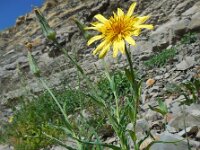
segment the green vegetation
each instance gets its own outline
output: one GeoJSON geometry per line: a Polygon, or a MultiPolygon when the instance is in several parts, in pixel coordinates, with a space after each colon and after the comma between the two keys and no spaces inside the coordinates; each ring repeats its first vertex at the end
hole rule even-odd
{"type": "Polygon", "coordinates": [[[180,41],[180,44],[169,49],[165,49],[161,52],[157,54],[148,60],[144,62],[144,65],[149,68],[157,67],[161,67],[163,66],[172,59],[174,58],[177,52],[176,47],[179,47],[181,43],[182,44],[189,44],[194,43],[197,39],[196,33],[192,33],[190,32],[185,34],[184,34],[180,41]]]}
{"type": "Polygon", "coordinates": [[[191,105],[193,103],[197,103],[199,101],[200,93],[200,80],[198,79],[192,78],[191,81],[186,81],[188,82],[184,83],[181,84],[182,90],[181,94],[184,95],[185,99],[185,101],[181,102],[181,105],[185,104],[186,105],[191,105]],[[190,95],[192,96],[189,96],[190,95]]]}
{"type": "MultiPolygon", "coordinates": [[[[64,136],[64,132],[62,130],[51,127],[53,126],[64,126],[63,117],[54,103],[53,104],[52,98],[46,91],[45,93],[32,100],[32,101],[22,105],[22,108],[18,111],[17,111],[13,117],[13,121],[4,127],[4,138],[7,138],[8,142],[13,145],[16,150],[33,150],[46,147],[50,145],[55,144],[55,141],[49,139],[42,133],[44,132],[58,138],[62,138],[64,136]]],[[[80,99],[82,100],[82,104],[89,106],[89,103],[83,95],[83,93],[77,90],[67,90],[63,91],[54,91],[54,93],[57,97],[62,106],[65,106],[65,110],[67,114],[72,114],[76,112],[76,108],[80,107],[80,99]]]]}
{"type": "MultiPolygon", "coordinates": [[[[57,142],[46,137],[43,133],[50,135],[59,139],[65,138],[65,133],[60,129],[54,126],[64,126],[65,122],[63,121],[63,117],[58,108],[54,103],[52,98],[47,91],[35,98],[29,102],[25,100],[27,104],[23,103],[21,109],[15,112],[15,114],[11,123],[5,125],[0,132],[1,137],[0,141],[3,142],[7,141],[9,143],[17,150],[33,150],[43,148],[53,144],[57,144],[57,142]]],[[[89,134],[88,129],[92,127],[100,135],[102,131],[102,126],[106,125],[106,117],[98,111],[98,108],[92,103],[90,103],[90,98],[85,95],[83,91],[70,89],[61,91],[52,90],[54,94],[59,101],[60,104],[64,107],[66,114],[74,116],[71,119],[74,128],[78,128],[77,125],[81,126],[81,130],[80,135],[84,135],[89,134]],[[93,116],[83,121],[80,117],[77,123],[77,117],[82,110],[87,110],[93,116]]],[[[97,84],[100,93],[99,94],[111,104],[109,105],[113,105],[114,101],[113,102],[114,95],[110,94],[112,92],[110,88],[108,79],[102,76],[97,84]]],[[[126,79],[125,74],[121,72],[117,72],[113,75],[118,86],[118,90],[121,96],[119,97],[123,98],[123,95],[127,95],[131,92],[127,88],[129,83],[126,79]]]]}
{"type": "Polygon", "coordinates": [[[174,47],[172,48],[163,50],[162,52],[154,56],[148,60],[144,62],[145,66],[149,67],[147,68],[160,67],[164,65],[171,59],[175,56],[176,52],[176,48],[174,47]]]}
{"type": "Polygon", "coordinates": [[[186,34],[182,37],[180,42],[182,43],[180,44],[189,44],[194,43],[197,39],[196,33],[193,32],[193,33],[190,32],[186,34]]]}

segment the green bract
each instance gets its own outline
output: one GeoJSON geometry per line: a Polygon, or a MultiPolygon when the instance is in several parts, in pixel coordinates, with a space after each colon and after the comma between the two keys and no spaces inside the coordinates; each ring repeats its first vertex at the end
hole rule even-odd
{"type": "Polygon", "coordinates": [[[42,29],[44,35],[50,40],[54,41],[56,38],[56,32],[51,28],[43,15],[39,10],[40,9],[34,9],[35,13],[36,16],[39,22],[42,29]]]}
{"type": "Polygon", "coordinates": [[[35,76],[40,77],[40,69],[39,69],[35,60],[30,51],[28,51],[28,59],[30,70],[35,76]]]}

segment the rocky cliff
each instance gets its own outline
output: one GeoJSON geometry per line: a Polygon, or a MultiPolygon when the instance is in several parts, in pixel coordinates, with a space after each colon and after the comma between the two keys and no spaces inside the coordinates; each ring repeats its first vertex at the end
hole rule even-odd
{"type": "MultiPolygon", "coordinates": [[[[0,33],[0,102],[1,106],[8,104],[11,101],[24,94],[25,90],[22,90],[21,76],[19,70],[24,74],[23,81],[26,87],[35,93],[39,92],[42,90],[35,80],[32,74],[30,73],[26,55],[27,55],[27,51],[24,46],[24,42],[29,41],[33,43],[33,54],[42,69],[42,74],[48,79],[51,86],[59,87],[64,80],[73,85],[73,79],[76,78],[76,70],[53,45],[53,44],[45,39],[32,11],[24,16],[20,16],[16,21],[16,25],[0,33]]],[[[143,64],[142,61],[147,59],[155,53],[173,45],[180,40],[181,36],[188,32],[200,32],[200,0],[137,0],[138,5],[135,13],[143,15],[151,15],[151,18],[149,22],[155,25],[155,30],[150,32],[144,31],[141,37],[136,39],[137,41],[137,46],[132,48],[133,54],[135,58],[135,67],[140,69],[143,73],[148,71],[144,69],[141,69],[143,64]]],[[[125,11],[133,1],[133,0],[57,0],[46,0],[41,9],[49,22],[50,26],[56,30],[58,39],[61,44],[69,50],[72,55],[74,55],[86,71],[90,75],[100,71],[102,68],[100,61],[91,54],[92,48],[86,46],[86,42],[81,35],[72,18],[76,18],[87,25],[92,21],[95,14],[100,13],[108,17],[115,11],[117,7],[122,7],[125,11]]],[[[176,68],[178,64],[182,63],[183,59],[188,55],[189,62],[194,62],[188,67],[191,69],[195,68],[200,62],[200,48],[199,41],[187,47],[188,51],[179,53],[179,57],[171,64],[159,72],[150,69],[150,77],[153,71],[158,76],[166,75],[168,72],[170,78],[171,73],[175,70],[181,70],[176,68]]],[[[116,64],[116,60],[112,60],[107,57],[106,60],[112,63],[119,67],[123,65],[123,57],[120,64],[116,64]]],[[[178,76],[187,74],[190,74],[187,67],[185,67],[186,72],[177,72],[178,76]]],[[[183,80],[186,78],[182,78],[179,80],[183,80]]],[[[167,80],[162,84],[164,85],[167,80]]]]}

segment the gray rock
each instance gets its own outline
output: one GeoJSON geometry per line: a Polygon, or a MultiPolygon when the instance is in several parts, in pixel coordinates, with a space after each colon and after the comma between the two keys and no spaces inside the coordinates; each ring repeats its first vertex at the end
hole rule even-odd
{"type": "Polygon", "coordinates": [[[187,144],[188,143],[184,141],[180,141],[180,140],[184,139],[181,137],[173,134],[167,133],[169,132],[165,132],[160,135],[160,139],[158,140],[168,142],[174,142],[179,141],[181,142],[177,142],[176,144],[167,143],[169,144],[163,143],[158,143],[152,145],[154,146],[151,146],[150,150],[188,150],[187,144]]]}
{"type": "MultiPolygon", "coordinates": [[[[147,121],[144,119],[139,119],[138,121],[137,119],[136,128],[136,129],[137,134],[139,132],[143,133],[149,129],[149,125],[147,121]]],[[[131,123],[129,123],[126,128],[128,130],[133,130],[133,124],[131,123]]]]}
{"type": "Polygon", "coordinates": [[[196,136],[197,139],[200,140],[200,128],[196,136]]]}
{"type": "Polygon", "coordinates": [[[189,127],[185,129],[184,129],[178,133],[178,135],[183,137],[186,136],[186,132],[188,136],[195,135],[198,133],[198,129],[199,130],[197,126],[192,126],[194,127],[189,127]]]}
{"type": "Polygon", "coordinates": [[[184,114],[182,111],[179,105],[178,104],[177,102],[175,106],[174,103],[172,107],[175,107],[172,110],[174,117],[172,119],[169,123],[170,126],[175,128],[178,129],[184,129],[184,118],[185,120],[186,127],[199,126],[200,126],[200,105],[198,104],[194,104],[190,106],[186,106],[184,109],[184,114]],[[173,110],[177,110],[175,111],[173,111],[173,110]]]}
{"type": "Polygon", "coordinates": [[[13,150],[13,148],[7,145],[0,145],[0,150],[13,150]]]}
{"type": "Polygon", "coordinates": [[[189,57],[186,57],[183,61],[176,65],[177,70],[182,70],[183,71],[188,69],[192,67],[196,64],[195,57],[193,56],[189,57]]]}
{"type": "Polygon", "coordinates": [[[170,73],[165,73],[164,77],[165,79],[170,77],[170,73]]]}
{"type": "Polygon", "coordinates": [[[159,80],[163,79],[163,75],[159,75],[155,77],[155,80],[159,80]]]}
{"type": "MultiPolygon", "coordinates": [[[[75,149],[77,146],[76,141],[69,139],[67,140],[63,143],[67,146],[69,146],[75,149]]],[[[53,147],[49,150],[66,150],[66,148],[62,146],[51,146],[53,147]]]]}
{"type": "MultiPolygon", "coordinates": [[[[195,30],[199,30],[200,28],[200,22],[198,18],[200,17],[200,13],[196,13],[196,14],[192,16],[190,25],[189,26],[190,29],[195,30]]],[[[199,8],[200,10],[200,7],[199,8]]]]}
{"type": "Polygon", "coordinates": [[[150,94],[155,93],[160,91],[160,86],[154,86],[152,87],[148,90],[150,94]]]}

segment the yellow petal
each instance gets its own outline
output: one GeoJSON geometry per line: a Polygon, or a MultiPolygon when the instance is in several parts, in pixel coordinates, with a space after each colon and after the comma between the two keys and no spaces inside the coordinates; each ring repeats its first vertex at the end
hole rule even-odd
{"type": "Polygon", "coordinates": [[[112,19],[116,17],[117,15],[114,11],[113,13],[113,17],[111,17],[112,19]]]}
{"type": "Polygon", "coordinates": [[[151,16],[144,16],[135,18],[137,20],[136,23],[137,24],[141,24],[148,20],[150,17],[151,16]]]}
{"type": "Polygon", "coordinates": [[[119,41],[115,41],[113,44],[113,56],[114,58],[118,55],[119,49],[122,54],[126,53],[125,52],[125,44],[124,40],[117,40],[119,41]]]}
{"type": "Polygon", "coordinates": [[[93,55],[95,55],[105,46],[106,42],[107,41],[103,41],[103,42],[99,44],[95,50],[93,51],[93,55]]]}
{"type": "Polygon", "coordinates": [[[127,11],[127,16],[132,16],[132,15],[134,11],[136,6],[136,2],[134,2],[134,4],[133,2],[129,8],[128,13],[127,11]]]}
{"type": "Polygon", "coordinates": [[[113,58],[115,58],[118,54],[118,42],[114,42],[113,45],[113,58]]]}
{"type": "Polygon", "coordinates": [[[139,28],[135,30],[134,30],[131,35],[135,36],[139,36],[139,35],[141,31],[141,29],[139,28]]]}
{"type": "Polygon", "coordinates": [[[87,43],[88,47],[90,45],[97,40],[99,40],[103,38],[103,36],[102,35],[99,35],[95,36],[89,39],[89,41],[87,43]]]}
{"type": "Polygon", "coordinates": [[[108,21],[105,17],[100,14],[98,14],[94,16],[96,19],[103,23],[106,23],[104,22],[108,21]]]}
{"type": "Polygon", "coordinates": [[[121,40],[119,43],[119,49],[122,54],[126,53],[125,52],[125,44],[124,40],[121,40]]]}
{"type": "Polygon", "coordinates": [[[143,24],[145,25],[140,25],[136,27],[140,28],[144,28],[152,30],[153,29],[153,25],[143,24]]]}
{"type": "Polygon", "coordinates": [[[131,37],[126,37],[125,40],[130,44],[134,46],[136,45],[136,44],[135,40],[131,37]]]}
{"type": "Polygon", "coordinates": [[[98,23],[92,24],[94,26],[92,27],[86,27],[83,29],[88,30],[94,30],[101,31],[102,26],[104,26],[104,24],[100,23],[96,24],[98,23]]]}
{"type": "Polygon", "coordinates": [[[97,28],[95,27],[86,27],[83,29],[88,30],[97,30],[97,28]]]}
{"type": "Polygon", "coordinates": [[[95,23],[91,23],[92,26],[97,27],[101,27],[105,24],[101,23],[98,22],[98,24],[96,21],[95,23]]]}
{"type": "Polygon", "coordinates": [[[110,44],[107,44],[101,51],[99,55],[99,58],[103,58],[107,53],[110,47],[110,44]]]}
{"type": "Polygon", "coordinates": [[[119,16],[123,16],[124,14],[124,13],[119,7],[117,10],[117,15],[119,16]]]}

